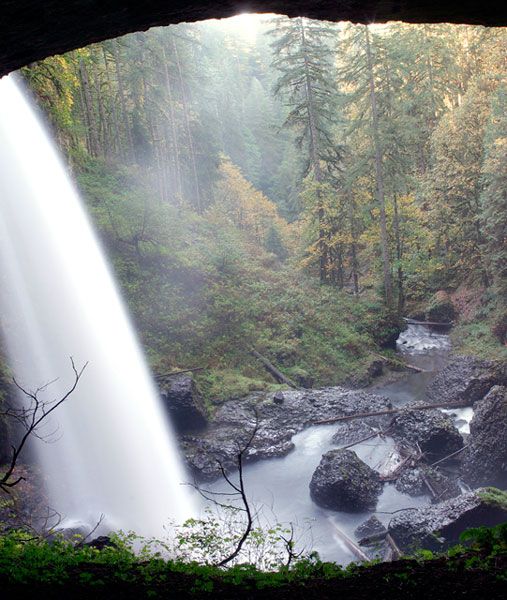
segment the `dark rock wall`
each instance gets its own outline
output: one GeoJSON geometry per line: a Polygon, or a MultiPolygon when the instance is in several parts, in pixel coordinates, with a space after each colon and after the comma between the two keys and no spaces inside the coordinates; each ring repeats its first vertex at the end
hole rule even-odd
{"type": "Polygon", "coordinates": [[[451,22],[502,26],[507,24],[507,5],[493,0],[485,0],[479,3],[471,0],[443,0],[439,3],[431,0],[350,0],[341,3],[336,0],[251,0],[247,2],[240,0],[216,0],[212,2],[204,0],[142,0],[3,0],[0,4],[0,76],[36,60],[135,31],[145,30],[152,26],[227,17],[246,11],[285,14],[292,16],[302,15],[314,18],[338,21],[343,20],[366,23],[376,21],[398,20],[409,22],[451,22]]]}

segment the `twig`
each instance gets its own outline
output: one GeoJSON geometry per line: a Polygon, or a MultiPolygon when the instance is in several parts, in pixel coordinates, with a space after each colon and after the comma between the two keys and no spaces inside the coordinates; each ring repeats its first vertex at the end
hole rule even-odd
{"type": "Polygon", "coordinates": [[[430,465],[432,467],[437,465],[447,460],[448,459],[453,457],[460,453],[468,447],[468,444],[465,444],[463,447],[452,453],[438,460],[430,465]]]}
{"type": "MultiPolygon", "coordinates": [[[[26,444],[31,435],[38,437],[37,430],[43,421],[64,402],[65,402],[74,391],[88,363],[85,363],[83,367],[78,371],[72,357],[70,357],[72,367],[75,376],[73,384],[63,397],[57,400],[46,402],[40,400],[38,394],[46,389],[53,381],[45,384],[33,392],[26,390],[13,378],[15,386],[30,400],[30,406],[26,408],[22,408],[17,411],[15,418],[24,426],[25,432],[18,446],[11,446],[12,450],[12,455],[11,460],[6,472],[0,478],[0,489],[6,493],[10,493],[10,488],[13,488],[26,478],[22,476],[12,480],[12,478],[18,459],[26,444]]],[[[13,411],[10,412],[12,417],[13,411]]]]}
{"type": "Polygon", "coordinates": [[[76,546],[77,547],[82,547],[85,543],[87,539],[89,539],[102,523],[105,517],[105,513],[101,513],[100,517],[95,525],[91,530],[76,546]]]}
{"type": "Polygon", "coordinates": [[[224,566],[236,558],[239,554],[253,527],[253,517],[245,489],[243,474],[243,457],[246,452],[252,443],[254,438],[257,433],[259,425],[258,415],[256,412],[256,422],[253,430],[246,444],[240,450],[237,457],[238,465],[238,472],[239,486],[234,485],[226,474],[222,465],[220,465],[223,476],[229,484],[234,489],[240,494],[241,498],[247,518],[245,530],[232,553],[217,564],[217,566],[224,566]]]}

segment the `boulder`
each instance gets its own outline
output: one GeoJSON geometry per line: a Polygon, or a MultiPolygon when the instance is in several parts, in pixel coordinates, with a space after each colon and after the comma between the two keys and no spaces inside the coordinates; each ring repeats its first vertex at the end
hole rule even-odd
{"type": "Polygon", "coordinates": [[[359,419],[357,420],[346,421],[337,424],[337,428],[332,438],[332,442],[338,445],[344,445],[358,442],[363,439],[379,431],[379,428],[376,428],[364,421],[359,419]]]}
{"type": "Polygon", "coordinates": [[[160,391],[162,399],[172,422],[179,433],[197,430],[204,428],[207,424],[206,411],[203,400],[192,377],[185,375],[179,375],[172,377],[168,377],[160,385],[160,391]]]}
{"type": "Polygon", "coordinates": [[[420,548],[432,550],[442,550],[459,541],[460,534],[465,530],[472,527],[492,526],[505,522],[507,518],[507,494],[494,488],[480,488],[439,504],[428,507],[410,509],[397,513],[390,522],[388,530],[395,542],[403,552],[410,552],[420,548]]]}
{"type": "Polygon", "coordinates": [[[379,520],[374,514],[368,519],[356,528],[355,532],[354,532],[360,546],[365,547],[366,554],[373,559],[381,559],[384,555],[385,557],[386,547],[385,535],[387,534],[387,529],[379,520]]]}
{"type": "Polygon", "coordinates": [[[470,433],[463,463],[463,479],[473,487],[484,485],[492,485],[507,488],[507,387],[501,386],[494,386],[485,397],[477,403],[473,418],[470,424],[470,433]]]}
{"type": "Polygon", "coordinates": [[[356,456],[355,452],[343,449],[339,449],[330,451],[323,455],[320,463],[314,473],[310,485],[310,493],[313,500],[320,506],[334,510],[350,512],[359,512],[374,509],[382,489],[382,485],[378,474],[356,456]]]}
{"type": "Polygon", "coordinates": [[[284,402],[284,396],[283,392],[279,391],[273,395],[273,402],[276,404],[283,404],[284,402]]]}
{"type": "Polygon", "coordinates": [[[450,417],[438,410],[415,410],[407,409],[399,413],[393,420],[392,436],[398,441],[405,442],[412,446],[418,445],[430,461],[435,461],[463,448],[463,439],[450,417]]]}
{"type": "Polygon", "coordinates": [[[100,551],[108,547],[116,548],[118,547],[115,541],[109,536],[105,535],[102,535],[95,538],[89,542],[84,543],[83,545],[89,547],[94,548],[100,551]]]}
{"type": "Polygon", "coordinates": [[[455,480],[449,477],[440,471],[427,466],[419,466],[421,467],[410,468],[405,470],[396,481],[395,487],[399,492],[414,496],[428,495],[431,493],[426,483],[427,481],[436,494],[436,501],[441,501],[456,497],[461,494],[460,488],[455,480]]]}
{"type": "Polygon", "coordinates": [[[507,385],[507,361],[489,361],[470,356],[458,356],[453,357],[443,370],[439,372],[429,385],[426,391],[427,398],[431,401],[446,404],[456,402],[463,402],[470,406],[485,396],[494,385],[507,385]]]}
{"type": "Polygon", "coordinates": [[[356,528],[354,533],[358,540],[363,540],[370,537],[382,535],[387,533],[387,529],[379,520],[375,515],[373,515],[356,528]]]}

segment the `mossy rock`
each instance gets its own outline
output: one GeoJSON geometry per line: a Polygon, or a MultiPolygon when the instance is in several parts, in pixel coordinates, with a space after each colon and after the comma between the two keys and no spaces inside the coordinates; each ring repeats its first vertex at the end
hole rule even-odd
{"type": "Polygon", "coordinates": [[[497,488],[493,487],[486,487],[477,491],[477,495],[489,506],[492,508],[496,508],[507,511],[507,491],[501,490],[497,488]]]}

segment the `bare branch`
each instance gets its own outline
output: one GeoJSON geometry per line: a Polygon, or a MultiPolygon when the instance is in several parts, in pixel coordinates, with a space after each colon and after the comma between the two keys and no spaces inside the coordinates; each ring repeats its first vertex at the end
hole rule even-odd
{"type": "Polygon", "coordinates": [[[66,393],[61,398],[48,401],[40,400],[38,395],[47,389],[47,387],[56,381],[56,379],[43,385],[32,392],[25,389],[14,379],[14,383],[18,390],[26,396],[30,401],[29,406],[18,409],[9,408],[5,414],[13,418],[24,427],[25,431],[18,445],[12,447],[12,455],[10,463],[5,473],[0,478],[0,489],[5,493],[10,493],[10,489],[14,487],[24,480],[24,477],[13,478],[13,474],[19,458],[28,440],[31,436],[47,441],[47,436],[41,436],[36,432],[41,425],[62,403],[66,401],[75,390],[82,375],[88,364],[87,362],[79,371],[76,367],[73,358],[70,357],[74,378],[73,383],[66,393]]]}

